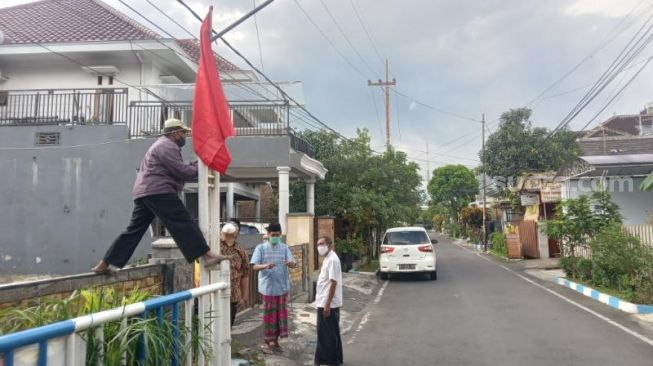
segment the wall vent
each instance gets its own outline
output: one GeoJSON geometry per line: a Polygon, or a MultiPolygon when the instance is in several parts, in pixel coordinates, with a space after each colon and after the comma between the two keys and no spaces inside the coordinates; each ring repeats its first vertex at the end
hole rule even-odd
{"type": "Polygon", "coordinates": [[[35,135],[35,144],[38,145],[60,145],[60,133],[58,132],[37,132],[35,135]]]}

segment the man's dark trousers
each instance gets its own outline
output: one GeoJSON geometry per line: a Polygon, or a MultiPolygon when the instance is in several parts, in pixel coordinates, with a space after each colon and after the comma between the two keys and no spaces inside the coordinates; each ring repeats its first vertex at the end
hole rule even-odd
{"type": "Polygon", "coordinates": [[[111,265],[121,268],[126,265],[143,236],[148,229],[155,216],[159,218],[170,233],[184,256],[189,263],[203,255],[210,250],[197,224],[176,194],[158,194],[134,199],[134,208],[130,222],[126,230],[116,238],[105,255],[104,260],[111,265]]]}

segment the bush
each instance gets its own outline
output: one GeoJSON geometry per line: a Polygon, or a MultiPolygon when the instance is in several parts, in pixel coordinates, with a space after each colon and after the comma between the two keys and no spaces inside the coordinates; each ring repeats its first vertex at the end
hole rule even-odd
{"type": "Polygon", "coordinates": [[[336,251],[342,256],[346,255],[359,256],[363,253],[364,244],[362,238],[352,238],[350,237],[346,239],[336,239],[336,251]]]}
{"type": "Polygon", "coordinates": [[[643,302],[653,302],[653,251],[637,238],[624,232],[619,225],[612,225],[599,232],[590,243],[592,250],[592,282],[600,286],[616,289],[628,296],[629,300],[643,302]]]}
{"type": "Polygon", "coordinates": [[[499,256],[503,257],[507,257],[507,242],[506,235],[502,232],[493,232],[490,236],[491,248],[492,252],[499,256]]]}

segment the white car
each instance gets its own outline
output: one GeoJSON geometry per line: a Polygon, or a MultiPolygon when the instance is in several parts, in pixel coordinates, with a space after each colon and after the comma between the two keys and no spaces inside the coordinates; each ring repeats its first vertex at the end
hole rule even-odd
{"type": "Polygon", "coordinates": [[[423,227],[399,227],[388,229],[385,234],[380,249],[380,256],[379,260],[380,268],[380,278],[386,281],[391,273],[427,273],[433,281],[437,279],[436,255],[433,244],[437,243],[437,240],[431,240],[423,227]]]}

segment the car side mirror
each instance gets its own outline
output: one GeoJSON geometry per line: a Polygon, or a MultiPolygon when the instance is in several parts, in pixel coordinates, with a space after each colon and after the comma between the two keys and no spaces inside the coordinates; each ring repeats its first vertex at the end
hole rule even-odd
{"type": "Polygon", "coordinates": [[[433,244],[437,244],[438,242],[438,240],[436,239],[432,239],[431,242],[433,244]]]}

